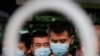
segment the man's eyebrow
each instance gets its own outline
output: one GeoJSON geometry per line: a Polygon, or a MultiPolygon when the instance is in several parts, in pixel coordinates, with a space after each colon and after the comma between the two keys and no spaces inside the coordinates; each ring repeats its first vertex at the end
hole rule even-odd
{"type": "Polygon", "coordinates": [[[41,43],[36,43],[36,45],[39,45],[41,43]]]}
{"type": "Polygon", "coordinates": [[[58,40],[52,39],[50,40],[55,41],[56,41],[58,40]]]}
{"type": "Polygon", "coordinates": [[[49,44],[49,42],[45,42],[44,44],[49,44]]]}
{"type": "Polygon", "coordinates": [[[68,40],[66,39],[59,39],[62,40],[68,40]]]}
{"type": "Polygon", "coordinates": [[[58,40],[61,42],[66,42],[67,39],[60,39],[62,40],[58,40]]]}

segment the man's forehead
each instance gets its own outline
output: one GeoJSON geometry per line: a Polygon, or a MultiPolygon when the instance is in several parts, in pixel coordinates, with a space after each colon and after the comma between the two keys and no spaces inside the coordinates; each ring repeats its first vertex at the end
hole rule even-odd
{"type": "Polygon", "coordinates": [[[39,43],[44,42],[49,42],[49,37],[44,37],[42,38],[36,37],[32,40],[35,42],[41,42],[39,43]]]}
{"type": "Polygon", "coordinates": [[[25,48],[25,43],[19,43],[18,45],[19,47],[23,47],[24,46],[25,48]]]}

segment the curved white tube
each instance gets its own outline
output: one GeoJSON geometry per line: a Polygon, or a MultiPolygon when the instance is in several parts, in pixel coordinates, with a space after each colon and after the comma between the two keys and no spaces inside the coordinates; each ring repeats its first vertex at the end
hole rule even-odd
{"type": "Polygon", "coordinates": [[[11,18],[11,19],[8,24],[6,28],[5,34],[4,38],[5,36],[5,40],[7,40],[7,45],[8,51],[7,56],[15,56],[15,49],[17,45],[18,39],[18,35],[19,37],[18,33],[22,26],[30,15],[43,11],[48,10],[56,11],[66,16],[66,17],[69,16],[72,21],[77,29],[78,29],[78,33],[82,40],[82,43],[86,43],[83,45],[85,45],[86,51],[84,52],[84,56],[96,56],[96,49],[97,51],[96,47],[96,43],[95,45],[96,41],[96,37],[95,39],[96,36],[94,32],[94,30],[91,24],[91,22],[87,16],[79,6],[71,1],[67,0],[66,1],[64,0],[40,0],[34,1],[32,0],[26,3],[15,12],[11,18]]]}

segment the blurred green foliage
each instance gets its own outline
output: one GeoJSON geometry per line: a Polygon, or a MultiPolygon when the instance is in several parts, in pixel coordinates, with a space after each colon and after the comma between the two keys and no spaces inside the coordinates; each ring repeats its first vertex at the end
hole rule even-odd
{"type": "Polygon", "coordinates": [[[67,20],[63,17],[59,16],[47,16],[43,15],[45,16],[35,16],[36,21],[49,21],[62,20],[67,20]]]}

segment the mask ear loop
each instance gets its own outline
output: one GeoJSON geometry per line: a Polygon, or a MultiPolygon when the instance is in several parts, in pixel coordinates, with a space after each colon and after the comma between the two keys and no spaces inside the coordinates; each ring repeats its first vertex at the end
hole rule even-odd
{"type": "Polygon", "coordinates": [[[92,25],[91,26],[91,21],[89,21],[89,17],[87,17],[86,12],[85,14],[81,8],[80,10],[80,6],[79,6],[75,3],[71,2],[73,1],[67,0],[66,1],[65,3],[65,0],[46,0],[40,1],[42,0],[37,0],[33,1],[35,0],[30,0],[30,1],[26,3],[16,11],[10,19],[9,24],[8,22],[4,37],[7,41],[7,47],[8,51],[7,56],[16,56],[15,53],[16,55],[15,51],[18,41],[17,42],[19,35],[18,33],[22,26],[29,16],[29,15],[33,14],[33,15],[38,12],[47,10],[56,11],[66,16],[66,19],[68,15],[72,21],[77,29],[78,29],[78,33],[81,38],[83,43],[85,43],[85,46],[87,51],[85,53],[84,51],[84,56],[96,56],[96,49],[97,51],[96,47],[95,42],[96,44],[96,38],[95,38],[96,36],[94,32],[95,32],[92,25]]]}

